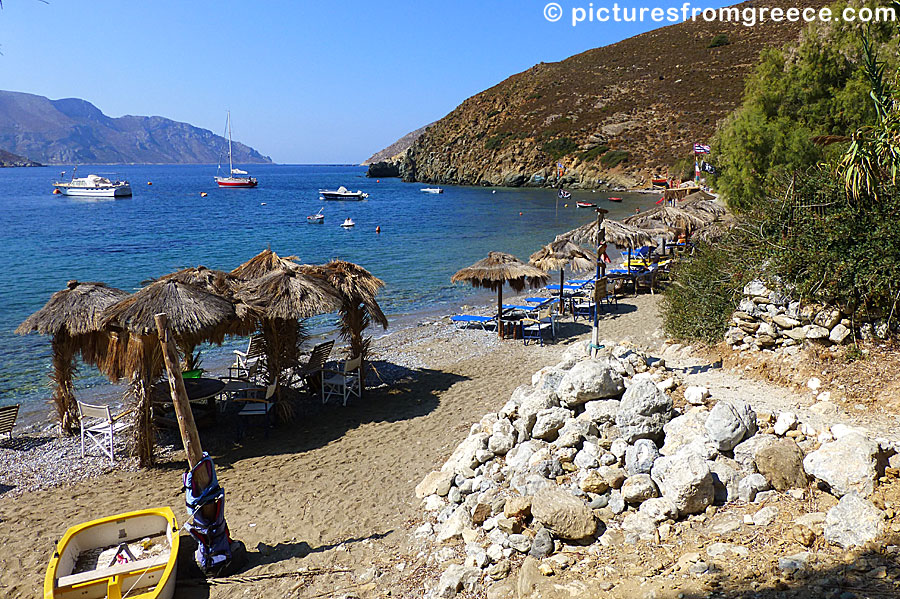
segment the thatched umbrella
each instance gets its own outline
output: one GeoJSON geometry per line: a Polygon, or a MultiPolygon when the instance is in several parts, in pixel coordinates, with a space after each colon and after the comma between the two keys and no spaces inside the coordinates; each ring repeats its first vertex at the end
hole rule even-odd
{"type": "Polygon", "coordinates": [[[341,297],[340,313],[341,317],[340,335],[350,346],[351,359],[362,357],[361,378],[361,393],[364,387],[365,373],[365,364],[371,339],[363,337],[364,331],[373,322],[387,329],[388,321],[376,300],[377,293],[384,286],[384,282],[359,265],[341,260],[333,260],[322,266],[301,265],[301,270],[315,276],[321,277],[337,290],[341,297]]]}
{"type": "Polygon", "coordinates": [[[671,206],[662,205],[655,207],[648,211],[631,216],[624,220],[625,224],[631,225],[640,228],[652,228],[661,225],[690,233],[714,219],[701,216],[694,212],[671,206]]]}
{"type": "MultiPolygon", "coordinates": [[[[650,232],[610,219],[604,219],[601,224],[604,234],[604,241],[612,243],[620,247],[628,247],[628,269],[630,273],[631,254],[634,248],[651,244],[652,238],[650,232]]],[[[559,235],[556,239],[570,239],[576,243],[594,245],[599,243],[598,228],[596,221],[592,221],[571,231],[559,235]]]]}
{"type": "MultiPolygon", "coordinates": [[[[236,294],[236,300],[245,303],[254,315],[265,344],[267,375],[270,383],[283,382],[283,372],[297,364],[299,349],[304,337],[301,320],[317,315],[337,311],[341,306],[342,297],[337,290],[323,278],[306,273],[296,263],[285,263],[285,265],[261,277],[247,282],[236,294]]],[[[289,405],[280,399],[284,397],[279,393],[278,409],[280,418],[286,420],[292,417],[289,405]]]]}
{"type": "Polygon", "coordinates": [[[246,281],[257,279],[281,268],[288,267],[292,267],[297,265],[297,256],[292,256],[282,257],[270,249],[267,248],[246,262],[232,270],[231,274],[241,280],[246,281]]]}
{"type": "Polygon", "coordinates": [[[127,292],[96,282],[79,282],[71,279],[64,289],[53,294],[46,304],[22,323],[15,332],[22,335],[34,332],[51,336],[54,371],[52,377],[56,385],[52,398],[60,422],[61,430],[67,434],[76,434],[79,417],[72,381],[76,371],[74,359],[79,352],[86,363],[95,364],[102,359],[109,342],[109,334],[101,328],[101,315],[107,307],[128,296],[127,292]]]}
{"type": "Polygon", "coordinates": [[[514,290],[519,293],[527,287],[536,288],[546,285],[550,276],[538,268],[522,262],[510,254],[499,252],[489,252],[488,257],[460,270],[452,276],[451,282],[470,282],[475,288],[486,288],[498,291],[498,310],[497,321],[498,334],[502,337],[501,323],[502,311],[502,289],[505,282],[514,290]]]}
{"type": "MultiPolygon", "coordinates": [[[[202,288],[209,292],[233,301],[235,292],[243,281],[231,273],[201,266],[189,267],[161,277],[156,280],[172,280],[202,288]]],[[[182,355],[182,366],[184,370],[189,370],[199,367],[199,353],[194,354],[195,345],[179,345],[182,355]]],[[[252,332],[252,325],[243,320],[246,315],[246,307],[239,303],[235,308],[241,320],[235,322],[229,333],[237,335],[245,335],[252,332]]]]}
{"type": "Polygon", "coordinates": [[[726,208],[713,200],[703,199],[697,199],[683,204],[680,206],[683,210],[695,213],[698,216],[709,222],[718,218],[724,217],[727,213],[726,208]]]}
{"type": "Polygon", "coordinates": [[[563,291],[565,268],[570,265],[573,270],[580,271],[588,270],[596,264],[596,255],[582,248],[571,240],[558,238],[531,255],[529,260],[530,264],[545,271],[559,270],[560,274],[559,307],[559,312],[564,314],[563,291]]]}
{"type": "Polygon", "coordinates": [[[114,381],[126,375],[130,380],[130,392],[135,399],[137,410],[137,425],[135,429],[135,450],[143,467],[153,465],[153,441],[150,402],[150,387],[163,371],[164,363],[156,329],[154,315],[164,312],[168,315],[170,328],[180,347],[193,346],[203,342],[222,343],[226,334],[230,333],[237,320],[234,304],[229,300],[193,285],[169,279],[154,282],[108,308],[103,314],[103,325],[126,333],[100,368],[114,381]]]}

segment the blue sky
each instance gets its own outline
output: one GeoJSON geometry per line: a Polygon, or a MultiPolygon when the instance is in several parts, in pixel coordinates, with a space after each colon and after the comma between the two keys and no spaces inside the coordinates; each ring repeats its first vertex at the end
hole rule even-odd
{"type": "MultiPolygon", "coordinates": [[[[542,16],[546,0],[359,1],[355,0],[299,1],[109,0],[4,0],[0,16],[0,89],[28,92],[53,98],[80,97],[93,103],[108,115],[161,115],[223,133],[226,109],[232,109],[234,137],[283,163],[357,163],[406,133],[443,116],[468,97],[542,61],[551,62],[652,29],[657,24],[585,23],[573,28],[566,19],[552,24],[542,16]]],[[[578,2],[587,7],[588,1],[558,0],[567,13],[578,2]]],[[[681,5],[661,0],[659,7],[681,5]]]]}

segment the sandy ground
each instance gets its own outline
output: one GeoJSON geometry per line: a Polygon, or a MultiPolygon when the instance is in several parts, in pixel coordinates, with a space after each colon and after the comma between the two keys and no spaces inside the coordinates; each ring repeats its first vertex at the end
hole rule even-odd
{"type": "MultiPolygon", "coordinates": [[[[378,339],[374,352],[411,370],[407,379],[368,393],[364,401],[312,409],[295,423],[278,427],[267,437],[257,428],[239,443],[212,447],[221,484],[226,490],[226,516],[233,535],[248,546],[250,563],[241,578],[210,586],[182,572],[176,597],[341,596],[348,593],[364,596],[394,588],[393,596],[420,596],[417,573],[423,559],[407,555],[407,540],[414,521],[422,516],[413,489],[426,473],[439,466],[482,414],[502,407],[516,386],[529,382],[533,372],[556,361],[566,346],[589,331],[586,325],[565,320],[558,343],[541,347],[514,341],[498,342],[491,332],[453,331],[444,323],[430,322],[378,339]]],[[[69,525],[106,515],[153,506],[170,506],[179,515],[185,514],[180,477],[185,464],[181,450],[167,454],[158,468],[141,472],[116,470],[46,490],[0,494],[0,596],[33,597],[39,594],[51,548],[69,525]]],[[[654,297],[621,299],[617,315],[602,320],[604,338],[642,338],[659,328],[654,297]]],[[[74,445],[67,454],[53,454],[62,464],[81,460],[74,445]]]]}

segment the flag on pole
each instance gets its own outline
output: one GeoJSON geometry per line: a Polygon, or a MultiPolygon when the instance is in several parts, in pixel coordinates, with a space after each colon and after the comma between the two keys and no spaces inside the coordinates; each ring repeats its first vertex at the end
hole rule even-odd
{"type": "Polygon", "coordinates": [[[708,145],[697,143],[693,143],[693,150],[695,154],[709,154],[711,151],[711,147],[708,145]]]}

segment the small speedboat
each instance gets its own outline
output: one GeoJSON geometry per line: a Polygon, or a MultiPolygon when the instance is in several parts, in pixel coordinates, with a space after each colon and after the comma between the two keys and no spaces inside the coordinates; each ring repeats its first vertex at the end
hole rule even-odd
{"type": "Polygon", "coordinates": [[[355,192],[349,191],[345,186],[341,186],[336,190],[319,190],[321,199],[326,200],[353,201],[359,201],[368,198],[368,194],[358,190],[355,192]]]}
{"type": "Polygon", "coordinates": [[[611,202],[621,202],[623,198],[619,197],[611,197],[607,199],[611,202]]]}
{"type": "Polygon", "coordinates": [[[426,193],[437,194],[442,194],[444,189],[440,188],[423,188],[419,191],[426,193]]]}
{"type": "Polygon", "coordinates": [[[349,229],[355,226],[355,222],[350,218],[347,218],[340,226],[346,229],[349,229]]]}
{"type": "Polygon", "coordinates": [[[313,215],[307,216],[307,222],[310,223],[320,224],[324,222],[324,215],[323,213],[324,207],[317,212],[317,213],[313,215]]]}
{"type": "Polygon", "coordinates": [[[576,207],[581,208],[596,208],[596,204],[591,202],[577,201],[576,203],[576,207]]]}
{"type": "Polygon", "coordinates": [[[44,599],[128,597],[132,599],[169,599],[174,595],[179,541],[179,529],[171,508],[165,507],[130,512],[87,522],[70,527],[57,544],[50,561],[44,583],[44,599]]]}

